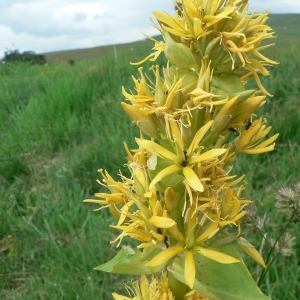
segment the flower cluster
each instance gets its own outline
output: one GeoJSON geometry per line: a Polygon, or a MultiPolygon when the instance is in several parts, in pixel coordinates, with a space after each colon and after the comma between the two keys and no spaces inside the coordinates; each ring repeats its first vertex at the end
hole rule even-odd
{"type": "Polygon", "coordinates": [[[126,297],[113,293],[114,300],[131,300],[129,299],[140,300],[148,299],[155,300],[159,300],[163,299],[168,300],[173,300],[174,298],[169,288],[166,273],[162,273],[160,278],[155,277],[157,276],[153,276],[150,284],[145,275],[141,276],[141,282],[136,281],[132,283],[133,289],[128,286],[129,294],[133,294],[133,298],[126,297]],[[130,292],[132,289],[132,293],[130,292]]]}
{"type": "MultiPolygon", "coordinates": [[[[183,257],[183,279],[176,278],[186,285],[187,299],[205,299],[200,294],[213,298],[212,294],[204,290],[195,288],[197,279],[196,254],[222,264],[240,263],[240,258],[229,251],[223,251],[222,247],[233,244],[241,248],[257,262],[264,266],[263,258],[248,241],[241,237],[241,220],[246,214],[245,207],[252,201],[243,199],[242,193],[245,188],[244,175],[238,178],[232,173],[234,161],[239,154],[259,154],[273,150],[278,133],[266,139],[271,127],[266,127],[266,118],[256,118],[254,112],[264,104],[267,93],[258,76],[269,74],[267,67],[275,63],[260,52],[271,45],[260,46],[262,41],[273,36],[271,28],[265,24],[269,13],[247,15],[247,0],[180,0],[174,16],[155,11],[154,15],[159,22],[155,25],[162,34],[164,42],[155,41],[154,52],[137,64],[141,64],[148,59],[154,63],[148,75],[139,67],[140,78],[132,77],[136,88],[131,91],[123,87],[122,91],[127,102],[122,103],[123,108],[140,130],[140,137],[136,138],[137,149],[131,149],[125,144],[128,168],[131,174],[129,178],[121,175],[121,181],[115,181],[106,171],[100,170],[109,193],[96,193],[97,199],[88,199],[84,201],[102,205],[109,208],[118,221],[114,228],[122,231],[114,242],[121,243],[123,238],[127,236],[139,242],[138,248],[144,252],[148,259],[143,260],[145,270],[157,273],[166,268],[171,272],[173,264],[183,257]],[[169,64],[163,67],[155,65],[155,60],[161,53],[165,54],[169,64]],[[253,77],[259,88],[248,90],[244,85],[253,77]]],[[[132,299],[160,299],[146,296],[142,293],[132,299]]],[[[173,299],[174,294],[166,291],[165,299],[173,299]]],[[[147,281],[143,276],[141,287],[147,281]]],[[[135,285],[136,292],[143,289],[135,285]]]]}

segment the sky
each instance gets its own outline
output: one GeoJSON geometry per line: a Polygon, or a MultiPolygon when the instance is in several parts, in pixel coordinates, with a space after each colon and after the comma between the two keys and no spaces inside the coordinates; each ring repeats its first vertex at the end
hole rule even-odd
{"type": "MultiPolygon", "coordinates": [[[[39,53],[73,49],[90,48],[99,46],[133,42],[144,38],[142,32],[151,36],[159,33],[151,24],[150,20],[153,10],[164,11],[174,15],[173,0],[84,0],[0,0],[0,58],[6,50],[32,51],[39,53]]],[[[300,13],[300,0],[249,0],[249,12],[256,11],[263,12],[267,9],[274,13],[300,13]]]]}

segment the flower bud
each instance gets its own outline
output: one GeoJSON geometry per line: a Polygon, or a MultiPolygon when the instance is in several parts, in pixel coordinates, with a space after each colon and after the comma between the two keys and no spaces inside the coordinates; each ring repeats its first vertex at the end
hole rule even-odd
{"type": "Polygon", "coordinates": [[[122,101],[122,106],[125,111],[129,116],[137,125],[142,131],[151,137],[155,138],[159,138],[160,136],[159,131],[157,128],[157,126],[150,115],[147,115],[142,111],[136,107],[123,102],[122,101]]]}

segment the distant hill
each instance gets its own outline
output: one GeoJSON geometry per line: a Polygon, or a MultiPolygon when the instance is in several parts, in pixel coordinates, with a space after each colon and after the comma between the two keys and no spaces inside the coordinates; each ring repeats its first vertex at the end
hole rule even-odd
{"type": "MultiPolygon", "coordinates": [[[[55,63],[75,61],[90,59],[97,59],[102,56],[109,56],[114,58],[117,57],[126,57],[126,53],[130,52],[129,58],[134,57],[134,53],[139,53],[145,51],[145,56],[153,46],[153,41],[145,38],[145,39],[135,42],[123,44],[111,45],[95,47],[91,48],[70,50],[61,51],[46,53],[42,53],[46,56],[47,61],[55,63]]],[[[154,38],[162,39],[160,35],[154,38]]],[[[138,61],[142,57],[137,57],[138,61]]]]}
{"type": "MultiPolygon", "coordinates": [[[[126,53],[130,53],[129,57],[132,58],[136,52],[139,56],[137,60],[141,59],[140,55],[144,51],[146,55],[153,46],[153,42],[148,39],[143,39],[143,40],[135,42],[123,44],[111,45],[82,49],[60,51],[47,53],[43,53],[48,61],[55,63],[76,61],[90,59],[96,59],[102,56],[119,57],[126,57],[126,53]]],[[[267,42],[275,42],[277,48],[280,47],[285,46],[290,43],[295,43],[300,46],[300,14],[271,14],[267,23],[267,24],[273,28],[277,37],[276,39],[270,40],[267,42]]],[[[156,39],[161,39],[161,37],[157,35],[156,39]]]]}
{"type": "Polygon", "coordinates": [[[289,42],[295,42],[299,43],[300,41],[300,14],[271,14],[267,22],[268,25],[273,28],[275,32],[277,37],[274,41],[278,44],[282,45],[282,43],[289,42]]]}

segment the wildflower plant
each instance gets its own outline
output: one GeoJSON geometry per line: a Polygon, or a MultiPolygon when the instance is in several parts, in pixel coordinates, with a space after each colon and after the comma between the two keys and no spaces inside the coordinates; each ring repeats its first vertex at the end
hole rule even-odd
{"type": "Polygon", "coordinates": [[[149,71],[139,67],[140,78],[133,77],[135,90],[122,89],[126,102],[122,102],[123,109],[140,129],[140,136],[135,138],[137,148],[131,149],[124,143],[127,154],[127,166],[131,174],[129,178],[121,174],[118,182],[106,171],[100,170],[107,193],[96,193],[97,199],[88,199],[84,201],[102,205],[99,209],[108,208],[117,221],[111,227],[121,232],[113,242],[120,246],[124,237],[130,237],[138,242],[136,249],[126,246],[110,261],[96,268],[106,272],[141,275],[141,280],[128,287],[130,298],[113,293],[115,299],[270,299],[259,290],[243,261],[242,253],[248,255],[265,269],[265,261],[243,234],[243,219],[247,213],[246,208],[252,201],[242,197],[246,187],[245,176],[237,177],[234,173],[234,162],[239,155],[252,155],[273,151],[278,134],[267,137],[271,127],[267,127],[267,120],[262,117],[258,118],[255,113],[265,102],[266,95],[270,95],[260,81],[260,77],[269,75],[269,67],[277,63],[261,53],[273,44],[261,43],[273,36],[273,31],[266,23],[268,12],[247,14],[248,0],[182,0],[176,2],[177,8],[175,15],[154,11],[157,22],[152,24],[160,31],[164,42],[155,41],[153,52],[143,60],[132,64],[140,65],[149,59],[153,64],[149,71]],[[164,53],[168,61],[165,66],[156,65],[156,58],[164,53]],[[246,83],[252,79],[258,84],[256,89],[247,89],[246,83]]]}

